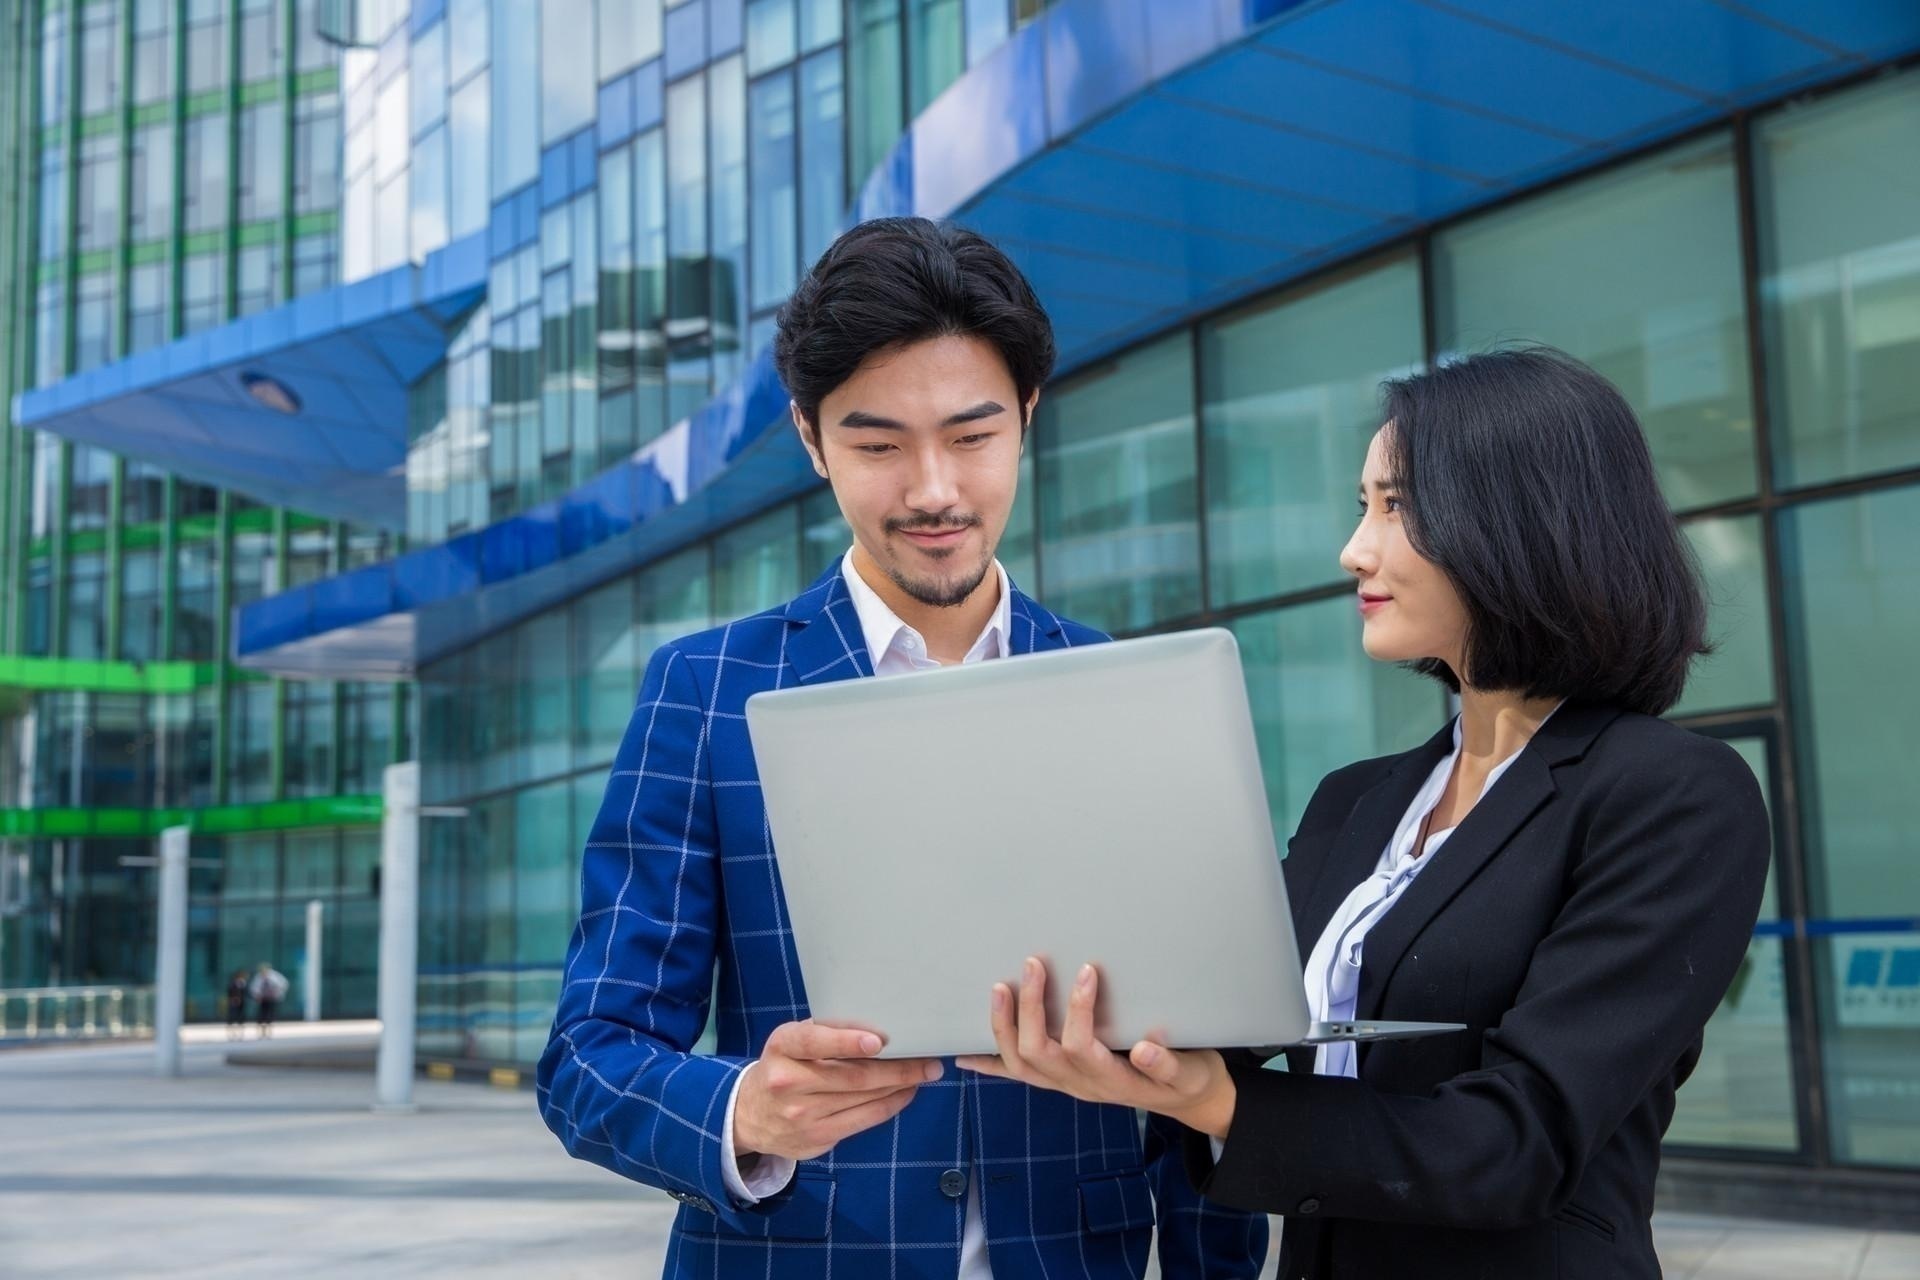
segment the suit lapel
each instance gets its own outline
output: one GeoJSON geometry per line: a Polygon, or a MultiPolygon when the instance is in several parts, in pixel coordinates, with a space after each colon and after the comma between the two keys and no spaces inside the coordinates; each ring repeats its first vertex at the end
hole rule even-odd
{"type": "MultiPolygon", "coordinates": [[[[1570,705],[1558,710],[1471,811],[1388,912],[1366,935],[1355,1019],[1376,1018],[1383,993],[1408,946],[1556,792],[1552,769],[1582,755],[1595,736],[1620,713],[1612,708],[1570,705]]],[[[1404,814],[1405,804],[1394,815],[1395,822],[1404,814]]]]}
{"type": "Polygon", "coordinates": [[[874,674],[860,622],[842,574],[842,564],[838,561],[807,590],[788,604],[785,614],[789,625],[784,656],[797,684],[824,683],[874,674]]]}
{"type": "Polygon", "coordinates": [[[1067,643],[1062,623],[1056,616],[1016,588],[1011,588],[1009,653],[1015,656],[1064,647],[1067,643]]]}
{"type": "Polygon", "coordinates": [[[1431,772],[1452,748],[1452,721],[1421,746],[1400,756],[1380,780],[1360,796],[1318,867],[1305,869],[1312,882],[1303,886],[1295,916],[1297,940],[1304,962],[1326,926],[1354,886],[1371,875],[1405,812],[1431,772]]]}

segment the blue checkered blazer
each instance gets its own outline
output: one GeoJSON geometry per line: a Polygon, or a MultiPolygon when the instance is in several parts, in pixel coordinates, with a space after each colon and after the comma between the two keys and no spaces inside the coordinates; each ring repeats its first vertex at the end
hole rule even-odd
{"type": "MultiPolygon", "coordinates": [[[[777,1025],[809,1016],[744,716],[745,699],[757,691],[872,674],[856,613],[838,565],[786,606],[666,645],[654,655],[583,856],[581,919],[571,941],[553,1035],[538,1067],[537,1098],[544,1119],[572,1154],[668,1192],[681,1202],[664,1268],[668,1277],[955,1277],[966,1202],[942,1192],[942,1173],[955,1168],[977,1178],[994,1277],[1135,1277],[1143,1272],[1157,1213],[1164,1276],[1256,1276],[1266,1248],[1265,1218],[1207,1205],[1185,1177],[1174,1127],[1153,1119],[1144,1137],[1133,1113],[956,1070],[953,1065],[892,1122],[845,1140],[823,1158],[802,1162],[788,1191],[748,1209],[733,1203],[723,1185],[721,1135],[725,1107],[738,1075],[777,1025]],[[692,1055],[714,1001],[717,1054],[692,1055]]],[[[1015,654],[1104,641],[1098,632],[1062,620],[1016,591],[1010,607],[1015,654]]]]}

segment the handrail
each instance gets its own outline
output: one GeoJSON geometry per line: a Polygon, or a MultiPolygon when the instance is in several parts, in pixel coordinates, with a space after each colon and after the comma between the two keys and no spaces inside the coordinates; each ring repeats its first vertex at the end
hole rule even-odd
{"type": "Polygon", "coordinates": [[[154,992],[152,986],[102,985],[0,989],[0,1040],[95,1039],[147,1034],[154,1028],[154,992]]]}

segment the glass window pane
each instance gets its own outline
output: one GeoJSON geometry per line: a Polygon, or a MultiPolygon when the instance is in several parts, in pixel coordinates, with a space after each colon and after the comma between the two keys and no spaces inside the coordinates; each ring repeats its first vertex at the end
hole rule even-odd
{"type": "Polygon", "coordinates": [[[279,74],[283,56],[283,39],[280,24],[281,0],[241,0],[241,80],[247,82],[269,79],[279,74]]]}
{"type": "Polygon", "coordinates": [[[838,564],[853,544],[852,532],[844,520],[831,488],[816,491],[801,501],[802,540],[800,574],[803,584],[810,583],[838,564]]]}
{"type": "Polygon", "coordinates": [[[1378,384],[1384,379],[1409,373],[1422,365],[1419,267],[1409,258],[1203,325],[1200,332],[1212,603],[1218,608],[1342,580],[1337,558],[1353,527],[1356,486],[1368,443],[1380,424],[1378,384]]]}
{"type": "Polygon", "coordinates": [[[83,8],[81,15],[81,114],[91,115],[112,110],[119,103],[119,4],[93,4],[83,8]]]}
{"type": "Polygon", "coordinates": [[[796,170],[794,87],[791,73],[784,72],[756,82],[751,89],[750,128],[751,188],[752,192],[751,265],[752,308],[757,311],[780,302],[792,291],[797,277],[796,170]]]}
{"type": "Polygon", "coordinates": [[[490,105],[488,76],[482,73],[453,94],[450,113],[450,234],[456,240],[486,227],[489,211],[487,176],[490,105]]]}
{"type": "Polygon", "coordinates": [[[1920,464],[1920,179],[1913,164],[1888,164],[1890,157],[1911,155],[1920,127],[1920,73],[1778,114],[1756,131],[1756,165],[1762,262],[1762,300],[1767,323],[1775,476],[1784,488],[1920,464]]]}
{"type": "Polygon", "coordinates": [[[175,5],[172,0],[133,0],[133,100],[136,105],[146,105],[166,99],[172,91],[173,59],[171,33],[175,5]]]}
{"type": "Polygon", "coordinates": [[[1030,430],[1020,462],[1015,501],[996,554],[1015,587],[1031,595],[1040,595],[1042,588],[1038,580],[1038,568],[1035,557],[1036,534],[1034,511],[1034,455],[1030,430]]]}
{"type": "Polygon", "coordinates": [[[537,99],[539,90],[538,35],[538,9],[536,5],[515,3],[496,6],[491,25],[493,40],[491,83],[493,92],[492,117],[491,198],[499,199],[538,177],[540,145],[535,112],[526,108],[537,99]]]}
{"type": "Polygon", "coordinates": [[[904,84],[900,24],[900,0],[849,0],[849,63],[852,164],[848,182],[855,191],[899,138],[904,125],[904,84]]]}
{"type": "Polygon", "coordinates": [[[449,84],[447,44],[448,23],[439,20],[414,40],[409,58],[410,90],[409,134],[415,138],[444,119],[447,109],[449,84]]]}
{"type": "Polygon", "coordinates": [[[1361,647],[1359,619],[1351,601],[1341,597],[1238,618],[1229,625],[1238,640],[1278,847],[1283,853],[1315,789],[1326,774],[1353,761],[1411,749],[1426,740],[1445,721],[1446,705],[1442,687],[1396,665],[1372,661],[1361,647]]]}
{"type": "Polygon", "coordinates": [[[800,592],[798,520],[793,506],[783,506],[747,524],[721,534],[713,540],[713,611],[719,618],[732,619],[760,612],[789,600],[800,592]]]}
{"type": "Polygon", "coordinates": [[[748,239],[746,98],[743,59],[735,56],[713,64],[709,71],[709,132],[711,187],[712,264],[711,327],[712,377],[716,389],[731,379],[743,362],[740,352],[747,319],[747,243],[748,239]]]}
{"type": "MultiPolygon", "coordinates": [[[[1677,1096],[1676,1111],[1665,1138],[1670,1144],[1794,1151],[1799,1145],[1793,1060],[1788,1035],[1783,944],[1778,936],[1755,936],[1727,992],[1705,1028],[1703,1051],[1686,1085],[1677,1096]]],[[[1753,770],[1771,809],[1767,747],[1762,739],[1748,737],[1728,740],[1753,770]]],[[[1765,923],[1779,920],[1774,879],[1771,869],[1759,919],[1765,923]]]]}
{"type": "Polygon", "coordinates": [[[593,121],[597,104],[596,83],[594,76],[582,73],[580,37],[594,27],[594,0],[545,0],[541,5],[541,142],[545,146],[561,139],[593,121]]]}
{"type": "Polygon", "coordinates": [[[1543,340],[1591,364],[1623,391],[1646,430],[1664,493],[1676,511],[1751,495],[1757,487],[1734,171],[1730,142],[1722,134],[1474,220],[1435,238],[1433,253],[1436,344],[1444,352],[1465,352],[1512,340],[1543,340]]]}
{"type": "Polygon", "coordinates": [[[910,115],[917,116],[966,69],[964,15],[961,0],[907,0],[909,25],[910,89],[911,98],[910,115]]]}
{"type": "Polygon", "coordinates": [[[172,128],[165,123],[136,129],[131,137],[129,159],[131,184],[128,233],[130,240],[136,243],[166,236],[170,232],[173,213],[173,163],[172,128]]]}
{"type": "Polygon", "coordinates": [[[119,241],[120,181],[120,143],[117,136],[101,136],[86,140],[81,146],[78,180],[77,222],[78,248],[82,252],[109,247],[119,241]]]}
{"type": "Polygon", "coordinates": [[[847,211],[844,118],[845,94],[840,50],[834,47],[807,59],[800,67],[799,122],[801,155],[800,262],[803,271],[816,261],[836,236],[847,211]]]}
{"type": "Polygon", "coordinates": [[[1920,1095],[1912,1087],[1913,1063],[1920,1060],[1920,1023],[1914,1016],[1915,991],[1920,988],[1920,937],[1911,932],[1852,932],[1878,921],[1920,919],[1920,878],[1914,875],[1912,840],[1913,761],[1920,758],[1920,682],[1913,679],[1913,637],[1920,634],[1920,486],[1814,503],[1785,511],[1779,525],[1791,661],[1796,677],[1799,780],[1812,916],[1843,928],[1815,939],[1831,1137],[1838,1160],[1920,1167],[1920,1095]]]}
{"type": "Polygon", "coordinates": [[[842,30],[842,0],[799,0],[800,49],[805,53],[839,41],[842,30]]]}
{"type": "Polygon", "coordinates": [[[184,229],[189,233],[218,229],[227,225],[228,132],[226,115],[215,114],[188,119],[185,128],[184,178],[184,229]]]}
{"type": "Polygon", "coordinates": [[[106,656],[105,617],[105,559],[98,553],[83,553],[70,556],[67,567],[63,656],[78,659],[99,659],[106,656]]]}
{"type": "Polygon", "coordinates": [[[301,214],[334,210],[340,201],[340,116],[338,106],[327,99],[310,97],[301,100],[295,107],[293,146],[295,212],[301,214]]]}
{"type": "Polygon", "coordinates": [[[755,75],[792,61],[796,53],[797,39],[795,0],[749,0],[746,16],[746,49],[748,75],[755,75]]]}
{"type": "Polygon", "coordinates": [[[571,825],[574,802],[572,781],[562,781],[521,791],[514,800],[515,826],[512,898],[515,913],[512,960],[515,977],[512,1016],[515,1042],[514,1061],[535,1062],[547,1044],[553,1010],[557,1004],[567,947],[578,910],[579,857],[571,825]]]}
{"type": "Polygon", "coordinates": [[[1133,631],[1197,613],[1200,606],[1193,378],[1189,336],[1182,332],[1121,357],[1042,396],[1031,438],[1038,464],[1041,558],[1049,606],[1067,617],[1106,631],[1133,631]]]}
{"type": "Polygon", "coordinates": [[[228,77],[228,44],[226,36],[226,0],[188,0],[186,37],[187,47],[187,91],[196,94],[223,87],[228,77]]]}
{"type": "Polygon", "coordinates": [[[243,221],[279,218],[284,207],[284,182],[283,159],[286,153],[283,106],[276,100],[248,106],[240,117],[240,168],[238,172],[239,217],[243,221]]]}
{"type": "Polygon", "coordinates": [[[661,49],[663,18],[661,0],[602,0],[599,7],[598,71],[603,82],[658,55],[661,49]]]}
{"type": "Polygon", "coordinates": [[[1773,703],[1772,650],[1761,526],[1758,516],[1689,521],[1683,527],[1699,563],[1710,608],[1708,634],[1716,652],[1695,661],[1684,696],[1669,714],[1680,716],[1773,703]]]}
{"type": "MultiPolygon", "coordinates": [[[[710,579],[708,550],[702,545],[643,569],[635,578],[634,618],[635,640],[633,648],[640,672],[655,650],[667,642],[706,628],[712,623],[716,610],[712,602],[713,583],[710,579]]],[[[637,674],[634,686],[625,700],[630,708],[638,692],[637,674]]]]}

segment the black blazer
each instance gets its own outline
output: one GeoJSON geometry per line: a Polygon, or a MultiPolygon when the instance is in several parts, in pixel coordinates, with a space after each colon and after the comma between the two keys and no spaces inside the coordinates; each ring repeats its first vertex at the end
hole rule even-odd
{"type": "MultiPolygon", "coordinates": [[[[1609,1280],[1660,1275],[1649,1226],[1662,1136],[1701,1050],[1703,1028],[1742,961],[1758,911],[1769,860],[1769,824],[1755,777],[1733,749],[1652,717],[1569,703],[1553,715],[1366,939],[1356,1018],[1466,1022],[1464,1033],[1361,1046],[1357,1079],[1311,1077],[1310,1053],[1289,1052],[1287,1073],[1263,1069],[1254,1054],[1228,1055],[1239,1101],[1218,1166],[1204,1136],[1187,1134],[1188,1171],[1206,1197],[1227,1206],[1286,1215],[1280,1275],[1288,1280],[1430,1277],[1609,1280]]],[[[1450,726],[1416,751],[1347,766],[1322,780],[1290,845],[1284,870],[1303,959],[1352,887],[1369,874],[1421,784],[1451,747],[1450,726]]]]}

